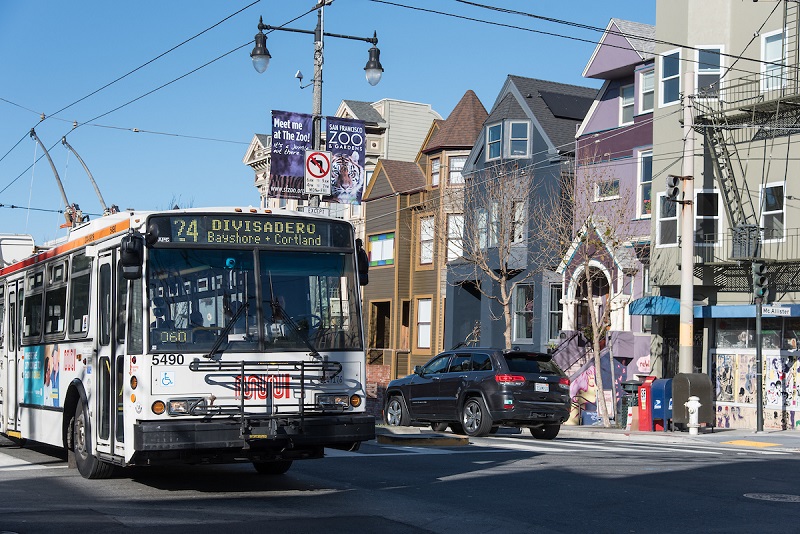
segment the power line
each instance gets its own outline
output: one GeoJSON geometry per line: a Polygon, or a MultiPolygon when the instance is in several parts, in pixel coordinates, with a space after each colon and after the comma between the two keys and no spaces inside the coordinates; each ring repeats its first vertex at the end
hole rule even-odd
{"type": "MultiPolygon", "coordinates": [[[[563,34],[534,29],[516,25],[492,21],[431,9],[408,5],[387,0],[369,0],[373,2],[411,10],[425,12],[489,25],[509,28],[547,36],[560,38],[590,44],[596,46],[598,41],[563,34]]],[[[650,42],[668,44],[672,46],[694,50],[702,50],[689,45],[673,43],[657,40],[651,37],[615,32],[610,29],[608,33],[650,42]]],[[[786,64],[743,57],[708,49],[701,49],[707,52],[736,59],[742,59],[761,64],[777,66],[787,68],[786,64]]],[[[557,19],[550,19],[554,22],[559,21],[563,24],[602,32],[606,29],[557,19]]],[[[761,73],[745,69],[729,68],[726,72],[733,70],[741,73],[753,75],[761,73]]],[[[630,50],[630,47],[604,43],[604,46],[626,50],[630,50]]],[[[687,63],[695,63],[700,64],[699,60],[681,57],[678,60],[687,63]]],[[[508,10],[511,12],[543,19],[550,18],[521,12],[515,12],[508,10]]],[[[484,6],[480,4],[471,4],[492,10],[494,6],[484,6]]],[[[653,52],[654,57],[663,57],[665,55],[653,52]]]]}
{"type": "MultiPolygon", "coordinates": [[[[71,131],[64,135],[64,137],[80,126],[87,125],[92,122],[143,98],[179,80],[184,78],[213,63],[251,44],[250,40],[248,42],[164,84],[148,92],[94,118],[82,123],[73,122],[74,125],[71,131]]],[[[182,45],[244,10],[261,1],[257,0],[244,8],[238,11],[181,44],[160,55],[141,66],[128,73],[130,74],[170,52],[182,45]]],[[[45,155],[42,155],[2,189],[0,189],[0,195],[5,191],[31,169],[35,163],[45,155]]],[[[53,114],[54,115],[83,100],[127,76],[126,75],[106,85],[53,114]]],[[[314,11],[316,7],[310,9],[290,20],[280,25],[281,27],[291,23],[314,11]]],[[[27,135],[27,133],[2,157],[5,158],[27,135]]],[[[42,114],[42,118],[39,123],[46,119],[46,115],[42,114]]],[[[52,149],[57,143],[56,141],[48,150],[52,149]]],[[[6,100],[8,102],[19,107],[23,107],[16,104],[6,100]]]]}

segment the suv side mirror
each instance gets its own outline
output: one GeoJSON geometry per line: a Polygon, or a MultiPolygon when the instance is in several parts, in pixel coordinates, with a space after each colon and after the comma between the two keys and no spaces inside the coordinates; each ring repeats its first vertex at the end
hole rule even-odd
{"type": "Polygon", "coordinates": [[[413,370],[413,373],[418,375],[422,375],[424,372],[423,366],[417,365],[416,365],[413,370]]]}

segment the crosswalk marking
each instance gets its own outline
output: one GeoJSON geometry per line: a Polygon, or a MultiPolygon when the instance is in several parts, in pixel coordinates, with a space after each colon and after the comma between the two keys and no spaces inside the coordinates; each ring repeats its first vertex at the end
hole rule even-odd
{"type": "Polygon", "coordinates": [[[550,454],[575,454],[597,452],[605,453],[610,452],[628,454],[643,454],[648,455],[668,453],[701,456],[719,456],[732,453],[774,456],[790,454],[785,451],[770,451],[758,448],[748,449],[732,446],[726,443],[696,445],[679,443],[649,443],[620,441],[610,442],[591,442],[566,438],[549,441],[541,441],[499,436],[483,438],[473,438],[468,446],[438,447],[426,447],[395,445],[379,445],[375,448],[354,452],[326,449],[325,453],[326,457],[340,457],[416,455],[438,455],[501,453],[513,451],[521,451],[550,454]]]}
{"type": "Polygon", "coordinates": [[[67,464],[51,465],[44,465],[32,463],[6,454],[0,451],[0,471],[6,472],[13,471],[30,470],[67,468],[67,464]]]}

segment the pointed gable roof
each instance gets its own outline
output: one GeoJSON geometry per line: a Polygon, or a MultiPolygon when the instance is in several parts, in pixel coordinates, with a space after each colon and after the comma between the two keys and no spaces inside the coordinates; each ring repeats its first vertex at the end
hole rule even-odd
{"type": "Polygon", "coordinates": [[[423,154],[442,149],[471,149],[481,132],[484,123],[488,116],[486,109],[472,90],[467,90],[446,120],[435,120],[437,127],[422,150],[423,154]]]}
{"type": "Polygon", "coordinates": [[[343,100],[339,111],[344,111],[343,116],[347,116],[347,118],[352,118],[362,120],[366,123],[381,125],[385,123],[383,116],[373,107],[372,103],[353,100],[343,100]],[[341,110],[343,106],[345,109],[341,110]]]}
{"type": "Polygon", "coordinates": [[[583,72],[583,76],[589,78],[611,79],[631,74],[637,65],[655,58],[655,26],[616,18],[612,18],[607,26],[583,72]]]}
{"type": "Polygon", "coordinates": [[[489,118],[489,123],[496,117],[500,119],[499,112],[507,113],[501,118],[526,119],[533,115],[544,134],[559,152],[566,153],[574,151],[574,141],[577,128],[590,108],[597,94],[597,89],[517,76],[509,75],[509,80],[517,90],[517,95],[509,92],[492,111],[489,118]]]}
{"type": "Polygon", "coordinates": [[[425,176],[419,166],[414,162],[410,162],[394,160],[380,159],[374,173],[373,178],[370,182],[364,200],[374,200],[379,197],[372,196],[372,189],[371,185],[375,182],[375,177],[382,173],[385,176],[394,194],[406,194],[418,191],[424,189],[426,185],[426,181],[425,176]]]}

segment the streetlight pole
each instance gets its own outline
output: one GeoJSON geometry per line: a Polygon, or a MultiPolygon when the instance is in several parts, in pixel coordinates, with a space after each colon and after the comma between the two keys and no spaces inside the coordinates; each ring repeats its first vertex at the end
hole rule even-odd
{"type": "MultiPolygon", "coordinates": [[[[263,30],[276,31],[287,31],[314,35],[314,67],[312,113],[313,132],[312,137],[314,150],[321,150],[322,91],[322,74],[324,59],[324,36],[363,41],[373,45],[369,50],[369,60],[364,68],[368,83],[373,86],[380,82],[383,70],[379,57],[380,52],[377,46],[378,41],[376,31],[372,37],[361,37],[324,32],[324,7],[332,4],[333,0],[320,0],[315,7],[317,11],[317,25],[314,31],[267,25],[263,24],[261,17],[258,25],[259,33],[255,35],[255,46],[251,54],[254,67],[260,74],[266,70],[271,56],[266,47],[266,37],[263,30]]],[[[312,205],[319,205],[320,196],[313,196],[312,205]]]]}

